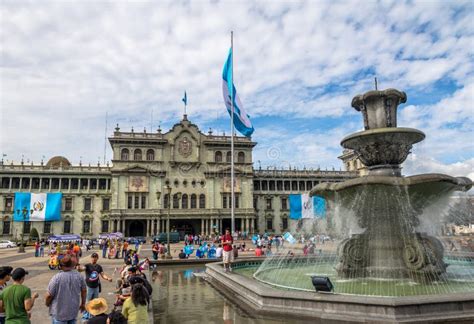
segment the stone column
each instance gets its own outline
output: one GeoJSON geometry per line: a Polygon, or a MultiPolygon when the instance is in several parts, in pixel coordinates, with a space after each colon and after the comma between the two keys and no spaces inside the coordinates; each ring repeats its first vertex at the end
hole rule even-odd
{"type": "Polygon", "coordinates": [[[161,231],[161,219],[158,219],[157,222],[157,233],[158,235],[161,231]]]}
{"type": "Polygon", "coordinates": [[[245,231],[249,232],[249,228],[250,222],[249,218],[246,218],[245,221],[246,225],[245,226],[245,231]]]}
{"type": "Polygon", "coordinates": [[[204,232],[204,220],[205,219],[201,218],[201,226],[200,233],[199,234],[205,233],[204,232]]]}
{"type": "Polygon", "coordinates": [[[29,190],[31,193],[32,187],[32,177],[30,177],[29,180],[29,190]]]}

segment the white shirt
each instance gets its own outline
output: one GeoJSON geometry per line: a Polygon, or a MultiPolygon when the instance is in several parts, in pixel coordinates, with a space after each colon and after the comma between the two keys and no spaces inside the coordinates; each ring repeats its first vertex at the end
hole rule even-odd
{"type": "Polygon", "coordinates": [[[223,249],[222,247],[218,247],[216,250],[216,258],[221,258],[223,253],[223,249]]]}

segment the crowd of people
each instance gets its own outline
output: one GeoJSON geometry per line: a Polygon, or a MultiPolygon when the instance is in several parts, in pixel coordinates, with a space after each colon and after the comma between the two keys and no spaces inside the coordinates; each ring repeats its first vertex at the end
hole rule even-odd
{"type": "MultiPolygon", "coordinates": [[[[141,263],[137,255],[133,262],[129,252],[124,255],[124,265],[120,272],[120,277],[117,282],[117,289],[116,300],[110,313],[108,313],[109,306],[104,298],[100,298],[101,288],[101,279],[112,282],[114,278],[104,272],[102,266],[98,263],[99,255],[95,252],[91,254],[90,261],[82,265],[78,253],[74,249],[75,244],[71,244],[59,262],[61,271],[54,275],[49,282],[44,300],[45,304],[49,309],[52,324],[77,324],[78,313],[82,315],[82,323],[91,324],[101,324],[148,323],[148,310],[152,288],[143,271],[148,269],[149,261],[146,257],[141,263]],[[81,276],[81,272],[85,272],[85,276],[81,276]]],[[[39,297],[38,293],[32,293],[30,288],[23,284],[28,273],[24,268],[14,268],[4,265],[0,270],[0,324],[30,324],[31,315],[35,302],[39,297]]]]}

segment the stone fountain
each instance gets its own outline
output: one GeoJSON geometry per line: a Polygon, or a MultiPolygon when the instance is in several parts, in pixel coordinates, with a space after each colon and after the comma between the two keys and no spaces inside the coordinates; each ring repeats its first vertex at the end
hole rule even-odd
{"type": "Polygon", "coordinates": [[[342,140],[341,145],[347,149],[352,149],[368,169],[368,175],[340,183],[327,183],[319,184],[311,190],[311,195],[319,195],[345,208],[352,210],[363,232],[341,241],[337,251],[339,262],[336,267],[339,276],[345,278],[364,278],[399,279],[408,278],[416,280],[431,281],[437,280],[446,272],[446,265],[443,260],[443,246],[437,238],[416,231],[419,224],[419,217],[427,207],[443,198],[447,197],[454,191],[465,191],[471,189],[472,183],[470,179],[439,174],[425,174],[407,177],[401,175],[401,165],[408,156],[413,145],[425,139],[425,134],[417,129],[397,127],[397,108],[400,103],[405,103],[407,98],[406,93],[393,89],[371,91],[353,98],[352,105],[356,110],[362,112],[365,130],[349,135],[342,140]],[[354,204],[355,197],[363,193],[365,199],[360,199],[354,204]]]}
{"type": "Polygon", "coordinates": [[[352,149],[368,170],[368,175],[338,183],[322,183],[313,188],[310,194],[325,197],[334,208],[327,218],[342,220],[355,219],[359,226],[348,225],[353,234],[345,237],[339,244],[335,255],[331,252],[307,256],[288,253],[297,246],[286,244],[288,250],[268,258],[239,258],[233,263],[234,273],[225,273],[221,264],[206,264],[207,280],[217,289],[237,303],[251,308],[254,313],[283,317],[291,316],[291,322],[300,317],[318,319],[322,322],[353,322],[426,323],[450,321],[458,323],[471,323],[474,319],[474,255],[460,256],[450,254],[445,257],[442,243],[435,237],[423,232],[420,219],[437,219],[433,206],[447,200],[454,191],[468,191],[472,186],[471,179],[438,174],[426,174],[404,177],[400,166],[406,159],[415,143],[422,141],[425,137],[424,133],[415,129],[397,127],[397,106],[407,100],[406,94],[393,88],[382,91],[371,91],[353,98],[352,105],[357,111],[362,112],[365,130],[348,136],[341,141],[343,148],[352,149]],[[335,285],[334,293],[316,293],[310,279],[313,275],[329,277],[335,285]]]}

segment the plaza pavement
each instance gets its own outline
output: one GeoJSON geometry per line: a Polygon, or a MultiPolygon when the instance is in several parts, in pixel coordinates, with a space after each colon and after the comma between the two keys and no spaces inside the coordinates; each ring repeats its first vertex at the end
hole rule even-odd
{"type": "MultiPolygon", "coordinates": [[[[50,270],[48,267],[49,256],[45,250],[45,257],[35,257],[33,247],[27,247],[25,253],[19,253],[17,248],[5,249],[0,249],[0,266],[9,265],[15,268],[22,267],[29,271],[29,275],[26,278],[25,283],[33,292],[38,292],[40,296],[36,301],[32,313],[31,323],[36,324],[43,324],[51,323],[51,319],[48,312],[48,308],[44,305],[46,291],[49,281],[59,270],[50,270]]],[[[98,263],[103,267],[105,273],[113,277],[112,283],[101,279],[102,285],[102,291],[100,296],[106,299],[109,307],[109,312],[113,307],[115,300],[115,282],[119,277],[119,271],[123,264],[122,259],[102,259],[102,253],[96,248],[87,252],[83,252],[83,256],[80,261],[81,264],[89,263],[92,252],[97,252],[99,255],[98,263]]],[[[140,255],[141,259],[145,257],[152,259],[151,244],[146,244],[142,247],[140,255]]],[[[171,244],[171,252],[174,259],[178,259],[178,254],[183,246],[183,242],[175,244],[171,244]]],[[[245,252],[244,255],[253,255],[253,252],[245,252]]],[[[78,320],[80,319],[80,315],[78,315],[78,320]]],[[[252,244],[248,241],[247,244],[252,244]]]]}

